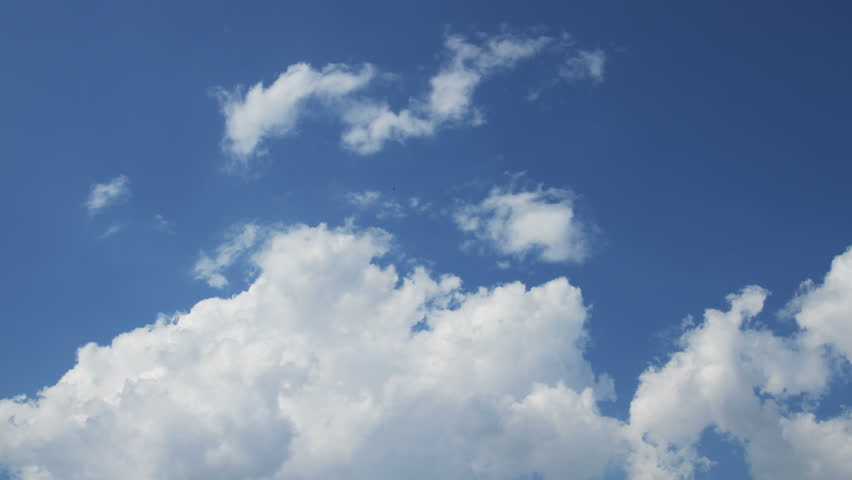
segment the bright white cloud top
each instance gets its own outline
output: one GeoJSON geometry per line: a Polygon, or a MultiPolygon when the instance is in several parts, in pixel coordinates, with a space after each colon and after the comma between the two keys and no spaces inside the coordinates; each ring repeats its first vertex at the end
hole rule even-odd
{"type": "Polygon", "coordinates": [[[542,262],[578,262],[584,260],[588,253],[587,230],[576,218],[571,194],[568,190],[538,186],[536,189],[515,191],[510,187],[506,188],[494,187],[485,199],[478,203],[465,205],[456,211],[454,218],[460,230],[473,235],[476,241],[499,254],[519,258],[531,257],[542,262]]]}
{"type": "Polygon", "coordinates": [[[625,468],[633,479],[688,479],[705,462],[694,448],[704,428],[715,427],[741,441],[756,479],[845,479],[852,475],[852,418],[846,415],[821,421],[789,400],[802,393],[818,400],[835,371],[830,366],[847,341],[823,333],[836,327],[852,295],[847,277],[852,250],[836,258],[824,282],[807,293],[796,314],[804,330],[786,339],[748,324],[762,309],[766,291],[754,286],[729,297],[730,311],[708,310],[702,323],[683,334],[682,347],[666,364],[643,372],[627,423],[601,415],[597,403],[613,394],[609,377],[595,374],[583,354],[589,313],[579,289],[561,277],[532,288],[516,282],[489,288],[461,289],[461,279],[451,275],[435,276],[418,266],[405,273],[376,263],[388,251],[393,238],[383,230],[319,227],[295,226],[273,232],[253,257],[260,274],[246,290],[230,298],[209,298],[188,311],[116,337],[109,346],[87,345],[79,350],[76,366],[35,398],[0,399],[0,464],[11,466],[23,479],[280,478],[327,479],[335,478],[502,479],[538,472],[546,478],[594,478],[612,468],[625,468]]]}
{"type": "Polygon", "coordinates": [[[597,381],[581,350],[587,313],[579,290],[561,278],[531,289],[519,283],[462,291],[457,276],[434,277],[420,267],[403,276],[392,266],[380,267],[371,262],[389,249],[390,235],[378,230],[329,229],[320,227],[297,226],[274,235],[255,258],[261,274],[245,292],[228,299],[211,298],[198,303],[189,312],[119,336],[108,346],[87,345],[79,350],[77,365],[36,399],[0,400],[0,456],[0,461],[24,472],[24,478],[399,478],[504,478],[538,470],[553,476],[597,474],[614,458],[613,438],[618,438],[619,422],[598,415],[595,390],[607,395],[609,383],[597,381]],[[411,328],[422,320],[430,329],[414,333],[411,328]]]}
{"type": "Polygon", "coordinates": [[[96,215],[109,206],[114,204],[130,195],[129,178],[125,175],[119,175],[106,183],[92,185],[85,207],[90,215],[96,215]]]}

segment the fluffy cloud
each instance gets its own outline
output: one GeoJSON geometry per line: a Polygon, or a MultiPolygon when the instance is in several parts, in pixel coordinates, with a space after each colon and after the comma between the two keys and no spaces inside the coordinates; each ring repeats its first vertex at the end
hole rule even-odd
{"type": "Polygon", "coordinates": [[[369,154],[379,151],[387,141],[403,141],[407,138],[432,135],[441,126],[453,123],[481,124],[483,120],[481,115],[472,105],[473,96],[476,88],[484,78],[502,69],[511,68],[520,61],[536,54],[552,40],[546,36],[533,38],[505,34],[485,39],[481,46],[471,43],[460,36],[449,36],[444,43],[451,58],[430,81],[430,90],[426,96],[412,101],[410,106],[397,112],[392,111],[387,104],[380,102],[368,102],[357,105],[345,113],[343,118],[348,127],[343,136],[343,145],[358,153],[369,154]]]}
{"type": "Polygon", "coordinates": [[[713,428],[743,444],[752,474],[757,479],[799,479],[804,478],[843,479],[852,477],[852,418],[847,414],[820,421],[805,408],[824,395],[831,376],[834,350],[848,356],[849,326],[852,322],[849,308],[852,297],[852,282],[848,282],[852,255],[851,250],[835,259],[822,285],[814,287],[796,301],[797,319],[801,330],[793,337],[779,337],[766,330],[749,326],[750,320],[762,310],[767,292],[759,287],[749,287],[729,297],[730,309],[726,312],[708,309],[702,324],[687,331],[681,340],[682,348],[661,368],[652,368],[641,375],[639,388],[631,404],[629,428],[635,447],[628,464],[633,479],[690,479],[695,469],[710,463],[695,450],[704,429],[713,428]],[[795,406],[804,400],[804,407],[795,406]]]}
{"type": "Polygon", "coordinates": [[[364,88],[374,77],[374,68],[368,64],[357,69],[341,64],[330,64],[318,71],[306,63],[298,63],[290,66],[268,87],[259,82],[242,95],[239,91],[221,91],[222,108],[225,119],[225,136],[223,142],[224,149],[243,163],[256,152],[265,138],[282,136],[292,132],[310,99],[327,102],[342,98],[357,90],[364,88]]]}
{"type": "Polygon", "coordinates": [[[193,269],[194,277],[199,280],[203,280],[210,286],[216,288],[224,288],[229,282],[223,274],[223,270],[232,265],[239,256],[257,243],[263,230],[256,224],[249,223],[232,229],[227,238],[216,250],[216,256],[210,257],[203,251],[193,269]]]}
{"type": "MultiPolygon", "coordinates": [[[[220,96],[226,125],[223,148],[241,164],[246,164],[250,157],[262,151],[263,139],[287,135],[296,127],[311,99],[320,100],[312,104],[323,108],[345,125],[341,140],[344,147],[364,156],[378,152],[390,141],[402,142],[409,138],[430,136],[443,127],[454,125],[478,125],[484,122],[482,114],[473,104],[475,90],[483,80],[541,52],[548,45],[554,43],[550,37],[503,33],[492,36],[481,36],[478,41],[469,41],[460,35],[450,35],[445,39],[446,62],[429,81],[429,90],[411,99],[406,107],[395,111],[384,100],[357,95],[376,77],[375,68],[368,64],[357,69],[343,64],[331,64],[319,71],[304,63],[293,64],[267,88],[260,82],[246,92],[222,90],[220,96]]],[[[561,67],[563,77],[603,79],[603,51],[580,51],[561,67]]],[[[560,44],[554,48],[568,48],[560,44]]]]}
{"type": "Polygon", "coordinates": [[[92,185],[85,207],[90,215],[95,215],[99,213],[107,207],[130,195],[129,178],[125,175],[119,175],[106,183],[92,185]]]}
{"type": "Polygon", "coordinates": [[[0,400],[0,462],[22,479],[279,478],[326,479],[336,478],[489,479],[526,478],[535,473],[547,478],[597,478],[612,469],[623,469],[632,480],[687,479],[713,462],[700,454],[701,433],[710,427],[742,444],[754,479],[847,479],[852,473],[852,415],[818,418],[809,408],[825,394],[847,343],[850,251],[838,256],[821,284],[812,283],[790,306],[801,331],[781,338],[752,320],[762,312],[767,291],[754,285],[728,297],[728,310],[706,310],[702,323],[687,329],[670,360],[643,373],[631,405],[629,423],[601,415],[597,402],[614,394],[608,376],[596,376],[583,354],[588,316],[580,290],[561,277],[531,288],[517,282],[486,288],[462,289],[458,276],[434,276],[420,266],[403,273],[380,259],[389,251],[393,239],[385,231],[320,226],[271,230],[252,258],[260,273],[250,287],[233,297],[204,299],[192,309],[116,337],[109,346],[90,344],[79,349],[75,367],[36,396],[0,400]]]}
{"type": "Polygon", "coordinates": [[[481,203],[465,205],[455,213],[455,222],[462,231],[472,234],[476,240],[500,254],[517,257],[534,256],[537,260],[548,262],[582,261],[587,254],[586,230],[576,218],[569,191],[555,188],[544,188],[540,186],[533,190],[514,191],[510,188],[494,187],[481,203]]]}
{"type": "Polygon", "coordinates": [[[627,452],[621,422],[600,416],[595,399],[611,394],[609,382],[596,378],[582,354],[588,313],[579,290],[562,277],[532,288],[516,283],[464,291],[455,276],[435,277],[419,266],[403,275],[394,266],[375,263],[390,248],[391,236],[380,230],[331,229],[297,226],[272,234],[254,258],[260,274],[247,290],[228,299],[212,298],[199,302],[189,311],[121,335],[105,346],[90,344],[78,349],[77,364],[54,385],[41,391],[36,398],[0,399],[0,462],[25,479],[278,478],[496,478],[508,478],[538,472],[549,478],[585,478],[600,474],[627,452]]]}

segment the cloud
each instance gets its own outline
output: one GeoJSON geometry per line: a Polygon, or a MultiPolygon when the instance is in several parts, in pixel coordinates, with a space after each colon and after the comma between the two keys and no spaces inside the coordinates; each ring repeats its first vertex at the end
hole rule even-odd
{"type": "Polygon", "coordinates": [[[542,262],[578,262],[584,260],[588,253],[586,228],[577,220],[572,203],[572,195],[568,190],[538,187],[530,190],[513,191],[512,187],[506,188],[494,187],[485,199],[478,203],[464,205],[455,212],[454,219],[459,229],[474,236],[476,241],[502,255],[524,258],[530,256],[542,262]]]}
{"type": "Polygon", "coordinates": [[[424,98],[413,99],[408,107],[394,113],[386,103],[374,101],[361,103],[344,112],[343,119],[348,126],[343,135],[343,144],[352,151],[365,155],[377,152],[389,141],[402,142],[411,137],[432,136],[439,127],[451,124],[480,125],[483,121],[482,115],[472,104],[475,88],[487,77],[501,70],[509,69],[522,60],[532,57],[543,49],[552,40],[548,37],[529,37],[507,34],[485,38],[481,45],[474,44],[457,35],[448,36],[444,44],[450,58],[437,74],[430,79],[430,89],[424,98]]]}
{"type": "Polygon", "coordinates": [[[451,125],[480,125],[485,122],[482,113],[473,104],[474,91],[484,79],[500,71],[512,68],[519,62],[537,54],[553,40],[547,36],[530,37],[517,34],[504,33],[492,36],[481,36],[480,42],[471,42],[458,35],[449,35],[445,41],[447,61],[429,81],[430,89],[419,97],[412,98],[407,107],[394,111],[386,101],[359,95],[376,77],[376,70],[370,63],[357,68],[340,63],[329,64],[320,71],[305,63],[290,65],[268,88],[259,82],[243,94],[240,89],[218,90],[225,121],[224,150],[240,165],[246,165],[252,157],[262,152],[264,139],[284,136],[293,132],[308,107],[318,107],[343,123],[342,146],[358,154],[367,155],[380,151],[388,141],[402,142],[409,138],[431,136],[439,129],[451,125]]]}
{"type": "Polygon", "coordinates": [[[820,421],[807,409],[826,394],[830,378],[836,373],[832,367],[835,351],[848,357],[846,345],[850,320],[849,300],[852,296],[852,283],[847,282],[852,250],[835,259],[823,284],[797,300],[799,332],[789,337],[780,337],[767,330],[749,324],[762,309],[767,292],[759,287],[749,287],[729,298],[729,311],[707,310],[702,324],[688,330],[681,339],[682,349],[662,366],[648,369],[640,376],[640,384],[630,408],[630,430],[635,447],[627,464],[633,478],[692,478],[693,472],[710,463],[696,451],[702,431],[710,427],[732,438],[745,448],[746,458],[754,478],[793,479],[810,478],[843,479],[852,477],[852,416],[848,413],[820,421]]]}
{"type": "Polygon", "coordinates": [[[224,288],[228,283],[227,278],[223,275],[222,271],[233,264],[239,256],[255,245],[263,233],[262,228],[255,224],[248,223],[239,227],[232,229],[226,241],[217,247],[215,256],[211,257],[202,252],[193,269],[194,278],[205,281],[210,286],[216,288],[224,288]]]}
{"type": "Polygon", "coordinates": [[[820,286],[815,286],[811,280],[803,285],[805,291],[796,297],[788,308],[794,313],[796,321],[805,331],[805,341],[811,346],[824,344],[833,346],[850,361],[852,360],[852,301],[852,247],[833,260],[831,269],[820,286]]]}
{"type": "Polygon", "coordinates": [[[568,58],[560,68],[559,73],[561,77],[569,81],[573,81],[589,79],[597,83],[604,81],[604,75],[606,59],[605,52],[599,49],[593,50],[581,50],[576,51],[574,55],[568,58]]]}
{"type": "Polygon", "coordinates": [[[288,135],[296,126],[310,100],[316,100],[327,103],[344,97],[368,85],[375,75],[375,70],[369,63],[357,69],[343,64],[330,64],[318,71],[304,62],[290,65],[268,88],[258,82],[244,94],[237,90],[230,91],[220,90],[220,97],[225,123],[224,149],[243,164],[258,151],[264,139],[288,135]]]}
{"type": "Polygon", "coordinates": [[[799,295],[792,308],[801,330],[783,338],[756,324],[768,292],[754,285],[729,296],[727,310],[708,309],[699,325],[688,325],[677,350],[664,364],[646,369],[631,404],[629,424],[600,414],[598,402],[613,395],[612,381],[595,373],[583,354],[589,312],[579,289],[561,277],[531,288],[519,282],[464,290],[455,275],[435,276],[421,266],[402,272],[383,259],[394,239],[383,230],[297,226],[269,231],[262,248],[251,257],[260,273],[246,290],[231,297],[201,300],[186,313],[159,317],[155,323],[117,336],[109,345],[87,344],[78,350],[76,366],[36,396],[0,400],[0,463],[24,479],[196,478],[415,479],[597,478],[623,468],[631,479],[690,479],[713,462],[700,453],[701,434],[711,427],[742,445],[753,477],[759,479],[848,479],[852,473],[852,415],[819,418],[808,408],[825,395],[846,341],[838,316],[852,292],[846,277],[852,250],[837,257],[822,283],[799,295]]]}
{"type": "Polygon", "coordinates": [[[462,291],[460,278],[451,275],[435,276],[419,266],[404,274],[379,259],[388,251],[392,238],[381,230],[292,226],[274,233],[253,258],[260,274],[248,289],[229,298],[210,298],[197,303],[190,311],[117,336],[109,345],[88,344],[78,350],[76,365],[55,384],[42,390],[35,398],[0,399],[0,462],[25,478],[87,479],[218,478],[505,479],[538,472],[549,478],[590,478],[601,474],[627,452],[621,422],[600,415],[596,399],[610,395],[611,383],[595,375],[583,355],[588,315],[580,290],[561,277],[530,289],[519,282],[462,291]]]}
{"type": "Polygon", "coordinates": [[[89,195],[85,205],[90,215],[95,215],[101,212],[105,208],[130,195],[129,178],[125,175],[119,175],[106,183],[100,184],[96,184],[91,187],[89,195]]]}
{"type": "MultiPolygon", "coordinates": [[[[406,217],[408,213],[406,208],[399,202],[391,198],[388,198],[380,192],[376,191],[366,191],[362,192],[351,192],[346,195],[347,201],[360,210],[373,212],[377,218],[381,219],[390,218],[401,218],[406,217]]],[[[420,211],[419,200],[416,205],[410,204],[412,210],[416,211],[420,211]]]]}
{"type": "Polygon", "coordinates": [[[101,239],[105,239],[112,236],[116,234],[122,229],[121,225],[117,224],[112,224],[114,225],[111,225],[101,234],[99,238],[101,239]]]}

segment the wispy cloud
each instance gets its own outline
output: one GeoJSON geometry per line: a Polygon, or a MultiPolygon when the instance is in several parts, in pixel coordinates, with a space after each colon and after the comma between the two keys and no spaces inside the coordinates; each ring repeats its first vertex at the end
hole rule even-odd
{"type": "Polygon", "coordinates": [[[448,124],[460,124],[477,125],[483,122],[482,114],[473,106],[473,98],[476,88],[486,77],[503,69],[509,69],[522,60],[533,56],[552,40],[548,37],[526,37],[518,35],[504,34],[487,38],[480,44],[471,43],[461,36],[453,35],[446,38],[445,47],[449,57],[448,61],[430,81],[430,91],[423,97],[412,100],[408,107],[394,113],[386,103],[380,101],[364,102],[354,106],[344,113],[343,120],[349,126],[343,135],[343,144],[354,152],[365,155],[377,152],[389,141],[401,142],[408,138],[433,135],[438,128],[448,124]]]}
{"type": "MultiPolygon", "coordinates": [[[[485,123],[484,115],[474,102],[475,92],[482,82],[497,73],[514,68],[521,61],[534,57],[551,45],[557,51],[568,49],[568,44],[546,36],[533,36],[506,32],[491,36],[481,35],[472,40],[460,35],[448,35],[444,42],[444,62],[429,80],[429,90],[411,98],[404,108],[395,109],[384,99],[362,95],[362,91],[378,77],[376,68],[369,64],[355,67],[343,64],[331,64],[318,71],[306,63],[291,64],[268,88],[259,82],[244,93],[240,89],[218,90],[225,121],[224,150],[241,165],[246,165],[251,157],[264,152],[263,140],[287,135],[294,131],[309,105],[322,109],[343,123],[341,142],[344,148],[361,155],[373,154],[383,149],[388,142],[403,142],[410,138],[427,137],[446,127],[477,126],[485,123]]],[[[579,50],[570,46],[572,54],[561,67],[560,73],[564,78],[573,80],[587,78],[597,81],[603,81],[605,54],[600,50],[579,50]]]]}
{"type": "Polygon", "coordinates": [[[95,215],[99,213],[108,206],[112,205],[121,200],[126,198],[130,195],[129,178],[125,175],[119,175],[106,183],[100,184],[96,184],[92,186],[87,200],[84,204],[90,215],[95,215]]]}
{"type": "Polygon", "coordinates": [[[604,80],[606,59],[606,55],[603,50],[597,49],[595,50],[578,50],[575,55],[568,58],[560,68],[559,73],[561,77],[569,81],[574,81],[586,79],[590,79],[598,84],[604,80]]]}
{"type": "Polygon", "coordinates": [[[203,251],[193,269],[195,279],[204,281],[210,286],[216,288],[224,288],[229,282],[222,272],[233,264],[241,255],[257,243],[263,230],[257,224],[249,223],[233,228],[228,234],[226,240],[217,247],[215,255],[211,257],[203,251]]]}

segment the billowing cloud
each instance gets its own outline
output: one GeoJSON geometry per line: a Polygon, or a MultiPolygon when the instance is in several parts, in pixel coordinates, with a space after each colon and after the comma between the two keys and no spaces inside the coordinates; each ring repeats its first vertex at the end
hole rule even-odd
{"type": "Polygon", "coordinates": [[[231,265],[238,257],[256,244],[260,238],[263,229],[254,223],[248,223],[237,227],[233,228],[224,242],[216,248],[216,254],[212,257],[202,252],[193,269],[194,277],[199,280],[203,280],[210,286],[216,288],[224,288],[229,282],[222,272],[231,265]]]}
{"type": "Polygon", "coordinates": [[[373,79],[376,70],[368,64],[356,69],[343,64],[330,64],[319,70],[305,63],[298,63],[290,66],[268,87],[259,82],[243,94],[238,91],[221,91],[222,108],[225,118],[225,136],[222,144],[225,150],[243,163],[260,148],[262,141],[267,138],[282,136],[292,132],[310,100],[327,102],[342,98],[364,87],[373,79]]]}
{"type": "Polygon", "coordinates": [[[706,310],[702,323],[688,328],[668,362],[643,372],[630,409],[629,424],[600,414],[598,402],[613,395],[611,379],[595,374],[583,355],[588,315],[580,290],[561,277],[531,288],[516,282],[485,288],[462,289],[458,276],[436,276],[419,266],[402,273],[383,259],[393,239],[383,230],[296,226],[272,231],[252,259],[260,272],[253,283],[237,296],[201,300],[186,313],[160,317],[154,324],[119,335],[108,346],[90,344],[78,349],[77,364],[56,383],[35,396],[0,400],[0,463],[22,479],[283,478],[319,479],[452,478],[597,478],[611,470],[624,470],[631,480],[688,479],[713,462],[700,453],[700,434],[710,427],[742,444],[754,479],[848,479],[852,473],[852,415],[818,418],[809,408],[826,393],[847,338],[839,334],[851,319],[842,312],[852,291],[846,281],[852,250],[836,258],[823,282],[806,290],[791,307],[802,330],[781,338],[756,324],[768,292],[754,285],[728,297],[728,310],[706,310]]]}
{"type": "Polygon", "coordinates": [[[199,302],[187,313],[158,319],[154,324],[117,336],[109,346],[90,344],[78,349],[77,364],[54,385],[41,390],[36,398],[0,399],[0,461],[25,479],[280,478],[327,479],[335,478],[502,479],[538,472],[549,478],[586,478],[597,476],[627,453],[621,422],[600,416],[596,399],[611,395],[611,382],[595,376],[582,354],[588,313],[579,290],[562,277],[530,289],[519,282],[462,291],[460,279],[452,275],[434,276],[420,266],[402,275],[393,265],[380,266],[375,261],[387,252],[392,238],[382,230],[296,226],[274,233],[254,258],[260,274],[247,290],[230,298],[212,298],[199,302]]]}
{"type": "Polygon", "coordinates": [[[130,195],[129,178],[125,175],[119,175],[106,183],[92,185],[85,207],[90,215],[95,215],[99,213],[107,207],[125,198],[130,195]]]}
{"type": "Polygon", "coordinates": [[[425,97],[412,100],[410,106],[397,112],[392,111],[387,104],[380,102],[366,102],[355,106],[345,113],[343,118],[348,127],[343,136],[343,145],[359,154],[370,154],[379,151],[387,141],[402,141],[411,137],[431,136],[440,127],[449,124],[462,124],[477,125],[483,122],[481,114],[473,106],[472,100],[476,88],[484,78],[503,69],[511,68],[520,61],[536,54],[552,40],[547,37],[527,37],[516,35],[505,34],[485,39],[481,45],[471,43],[460,36],[449,36],[444,43],[450,58],[437,74],[430,79],[430,90],[425,97]]]}
{"type": "Polygon", "coordinates": [[[750,321],[762,310],[767,291],[751,286],[728,298],[731,307],[727,312],[707,310],[702,324],[687,331],[681,339],[682,349],[660,368],[652,368],[641,375],[639,387],[630,408],[630,432],[636,445],[628,463],[633,478],[689,479],[696,469],[710,463],[697,452],[698,441],[704,429],[713,428],[743,445],[752,476],[759,479],[844,479],[852,477],[852,417],[847,413],[835,418],[817,419],[807,406],[818,402],[825,393],[834,371],[832,357],[836,351],[848,356],[849,327],[852,322],[849,306],[852,298],[852,282],[848,281],[852,254],[852,249],[835,259],[825,281],[797,300],[799,332],[791,337],[779,337],[767,330],[750,325],[750,321]]]}
{"type": "Polygon", "coordinates": [[[457,225],[462,231],[473,235],[476,241],[499,254],[521,258],[530,257],[545,262],[583,261],[587,255],[587,231],[577,219],[573,208],[571,192],[563,189],[539,187],[534,189],[516,191],[512,188],[494,187],[485,199],[478,203],[465,205],[456,211],[454,218],[457,225]]]}

